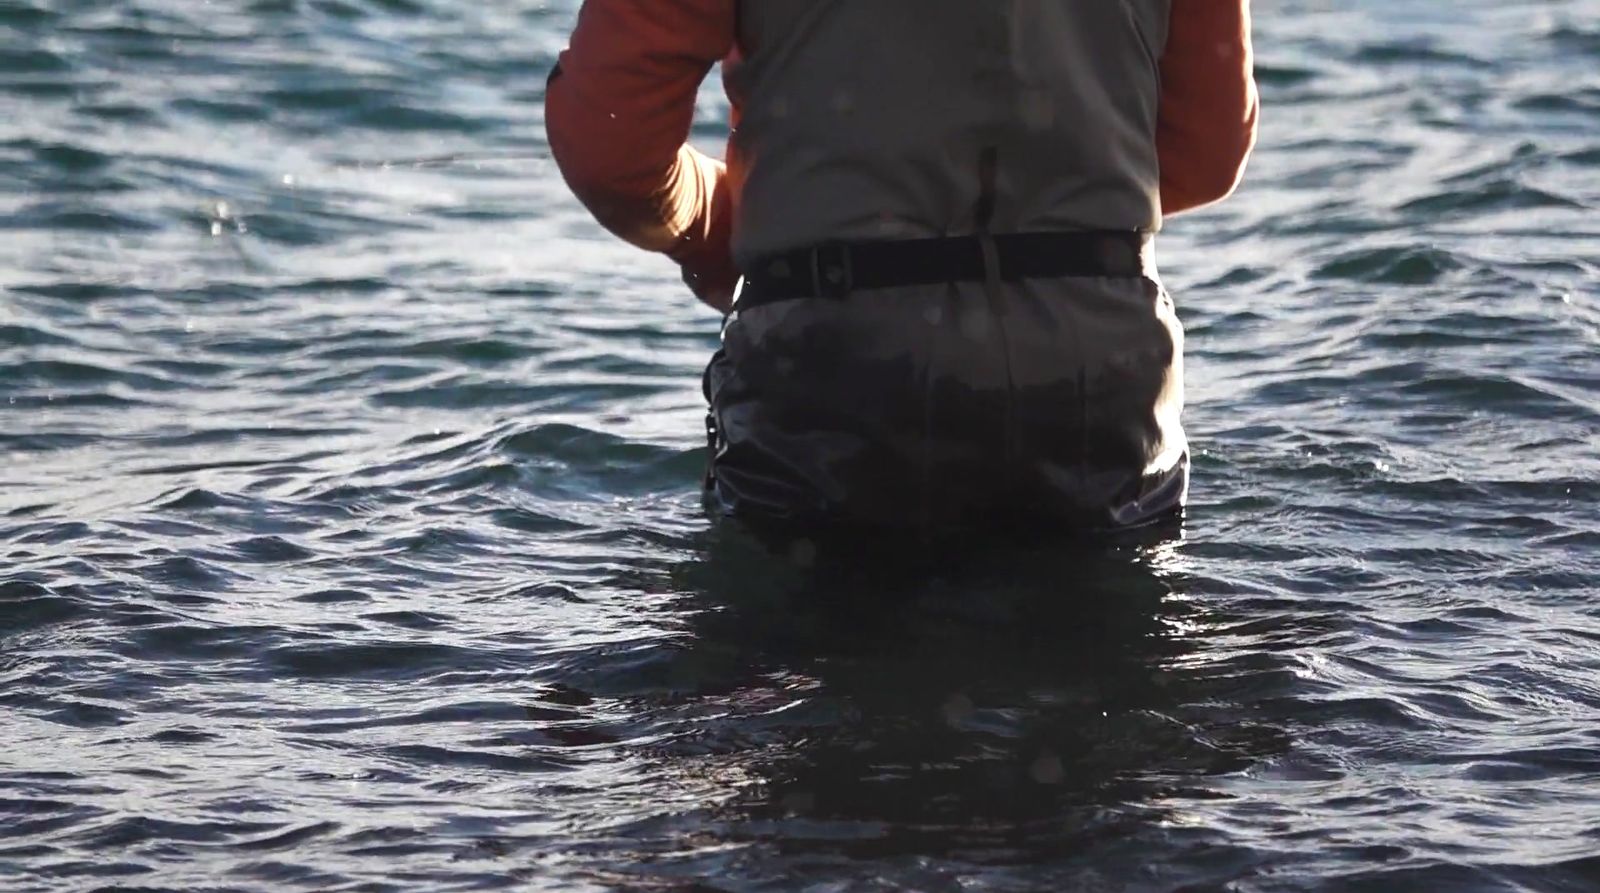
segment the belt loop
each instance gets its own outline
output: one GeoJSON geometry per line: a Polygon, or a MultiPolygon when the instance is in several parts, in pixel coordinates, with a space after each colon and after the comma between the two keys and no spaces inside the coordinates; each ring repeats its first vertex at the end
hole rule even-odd
{"type": "Polygon", "coordinates": [[[1007,306],[1002,289],[1002,271],[998,245],[991,229],[992,220],[997,200],[998,148],[990,146],[981,150],[979,162],[979,178],[980,194],[974,211],[976,234],[982,256],[984,278],[991,303],[997,316],[1006,315],[1007,306]]]}
{"type": "Polygon", "coordinates": [[[976,236],[978,241],[982,257],[985,282],[990,289],[998,289],[1002,280],[1001,271],[1001,264],[998,246],[994,235],[986,230],[981,230],[976,236]]]}
{"type": "Polygon", "coordinates": [[[841,243],[830,243],[817,247],[811,254],[811,271],[817,294],[822,297],[839,300],[848,297],[854,286],[849,246],[841,243]]]}

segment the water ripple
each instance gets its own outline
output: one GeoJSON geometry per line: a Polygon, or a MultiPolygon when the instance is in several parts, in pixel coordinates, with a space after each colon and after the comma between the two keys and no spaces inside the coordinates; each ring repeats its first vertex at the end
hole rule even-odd
{"type": "MultiPolygon", "coordinates": [[[[605,238],[566,194],[541,142],[541,89],[577,4],[351,0],[88,4],[15,0],[1,3],[0,94],[19,111],[0,124],[0,453],[0,871],[12,889],[793,889],[916,889],[1587,890],[1600,884],[1596,822],[1600,549],[1600,330],[1593,24],[1574,3],[1263,4],[1257,16],[1264,133],[1246,185],[1233,201],[1174,221],[1163,237],[1163,272],[1186,321],[1195,488],[1182,534],[1100,546],[1048,543],[933,554],[889,543],[761,542],[708,521],[696,490],[705,464],[699,373],[718,336],[665,264],[605,238]]],[[[728,106],[710,83],[694,136],[712,149],[728,106]]]]}

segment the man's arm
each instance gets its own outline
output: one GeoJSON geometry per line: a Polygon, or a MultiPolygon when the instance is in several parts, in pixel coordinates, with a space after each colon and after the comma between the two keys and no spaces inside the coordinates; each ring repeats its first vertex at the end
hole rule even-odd
{"type": "Polygon", "coordinates": [[[710,68],[730,53],[735,39],[735,0],[585,0],[569,48],[562,54],[545,93],[546,130],[552,153],[569,187],[604,227],[636,246],[668,255],[683,267],[684,277],[701,299],[726,312],[737,275],[729,255],[732,203],[724,165],[687,146],[697,90],[710,68]]]}
{"type": "Polygon", "coordinates": [[[1167,45],[1160,61],[1161,88],[1157,140],[1160,163],[1160,190],[1164,214],[1171,215],[1225,198],[1237,186],[1256,138],[1259,102],[1254,80],[1249,0],[1173,0],[1167,45]]]}

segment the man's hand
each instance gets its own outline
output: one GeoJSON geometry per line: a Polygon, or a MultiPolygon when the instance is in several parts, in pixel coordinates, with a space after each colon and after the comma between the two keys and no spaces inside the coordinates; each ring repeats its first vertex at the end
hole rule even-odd
{"type": "Polygon", "coordinates": [[[740,275],[732,259],[730,249],[733,211],[732,191],[724,164],[689,149],[685,152],[694,159],[708,199],[701,203],[706,209],[667,254],[681,265],[684,281],[700,300],[725,315],[730,313],[740,275]]]}

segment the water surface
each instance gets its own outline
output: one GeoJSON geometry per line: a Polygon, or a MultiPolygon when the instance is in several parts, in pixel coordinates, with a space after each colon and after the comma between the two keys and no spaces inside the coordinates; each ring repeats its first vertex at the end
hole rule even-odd
{"type": "MultiPolygon", "coordinates": [[[[1192,512],[1178,537],[1098,546],[1035,542],[963,555],[846,557],[802,546],[774,554],[705,517],[699,376],[718,322],[685,295],[670,265],[607,240],[564,192],[542,142],[541,86],[573,20],[574,2],[401,0],[0,0],[0,885],[7,890],[645,890],[1588,891],[1600,886],[1600,3],[1259,0],[1263,143],[1235,200],[1172,223],[1160,262],[1189,330],[1190,427],[1198,458],[1192,512]]],[[[727,108],[708,86],[699,137],[713,146],[727,108]]]]}

